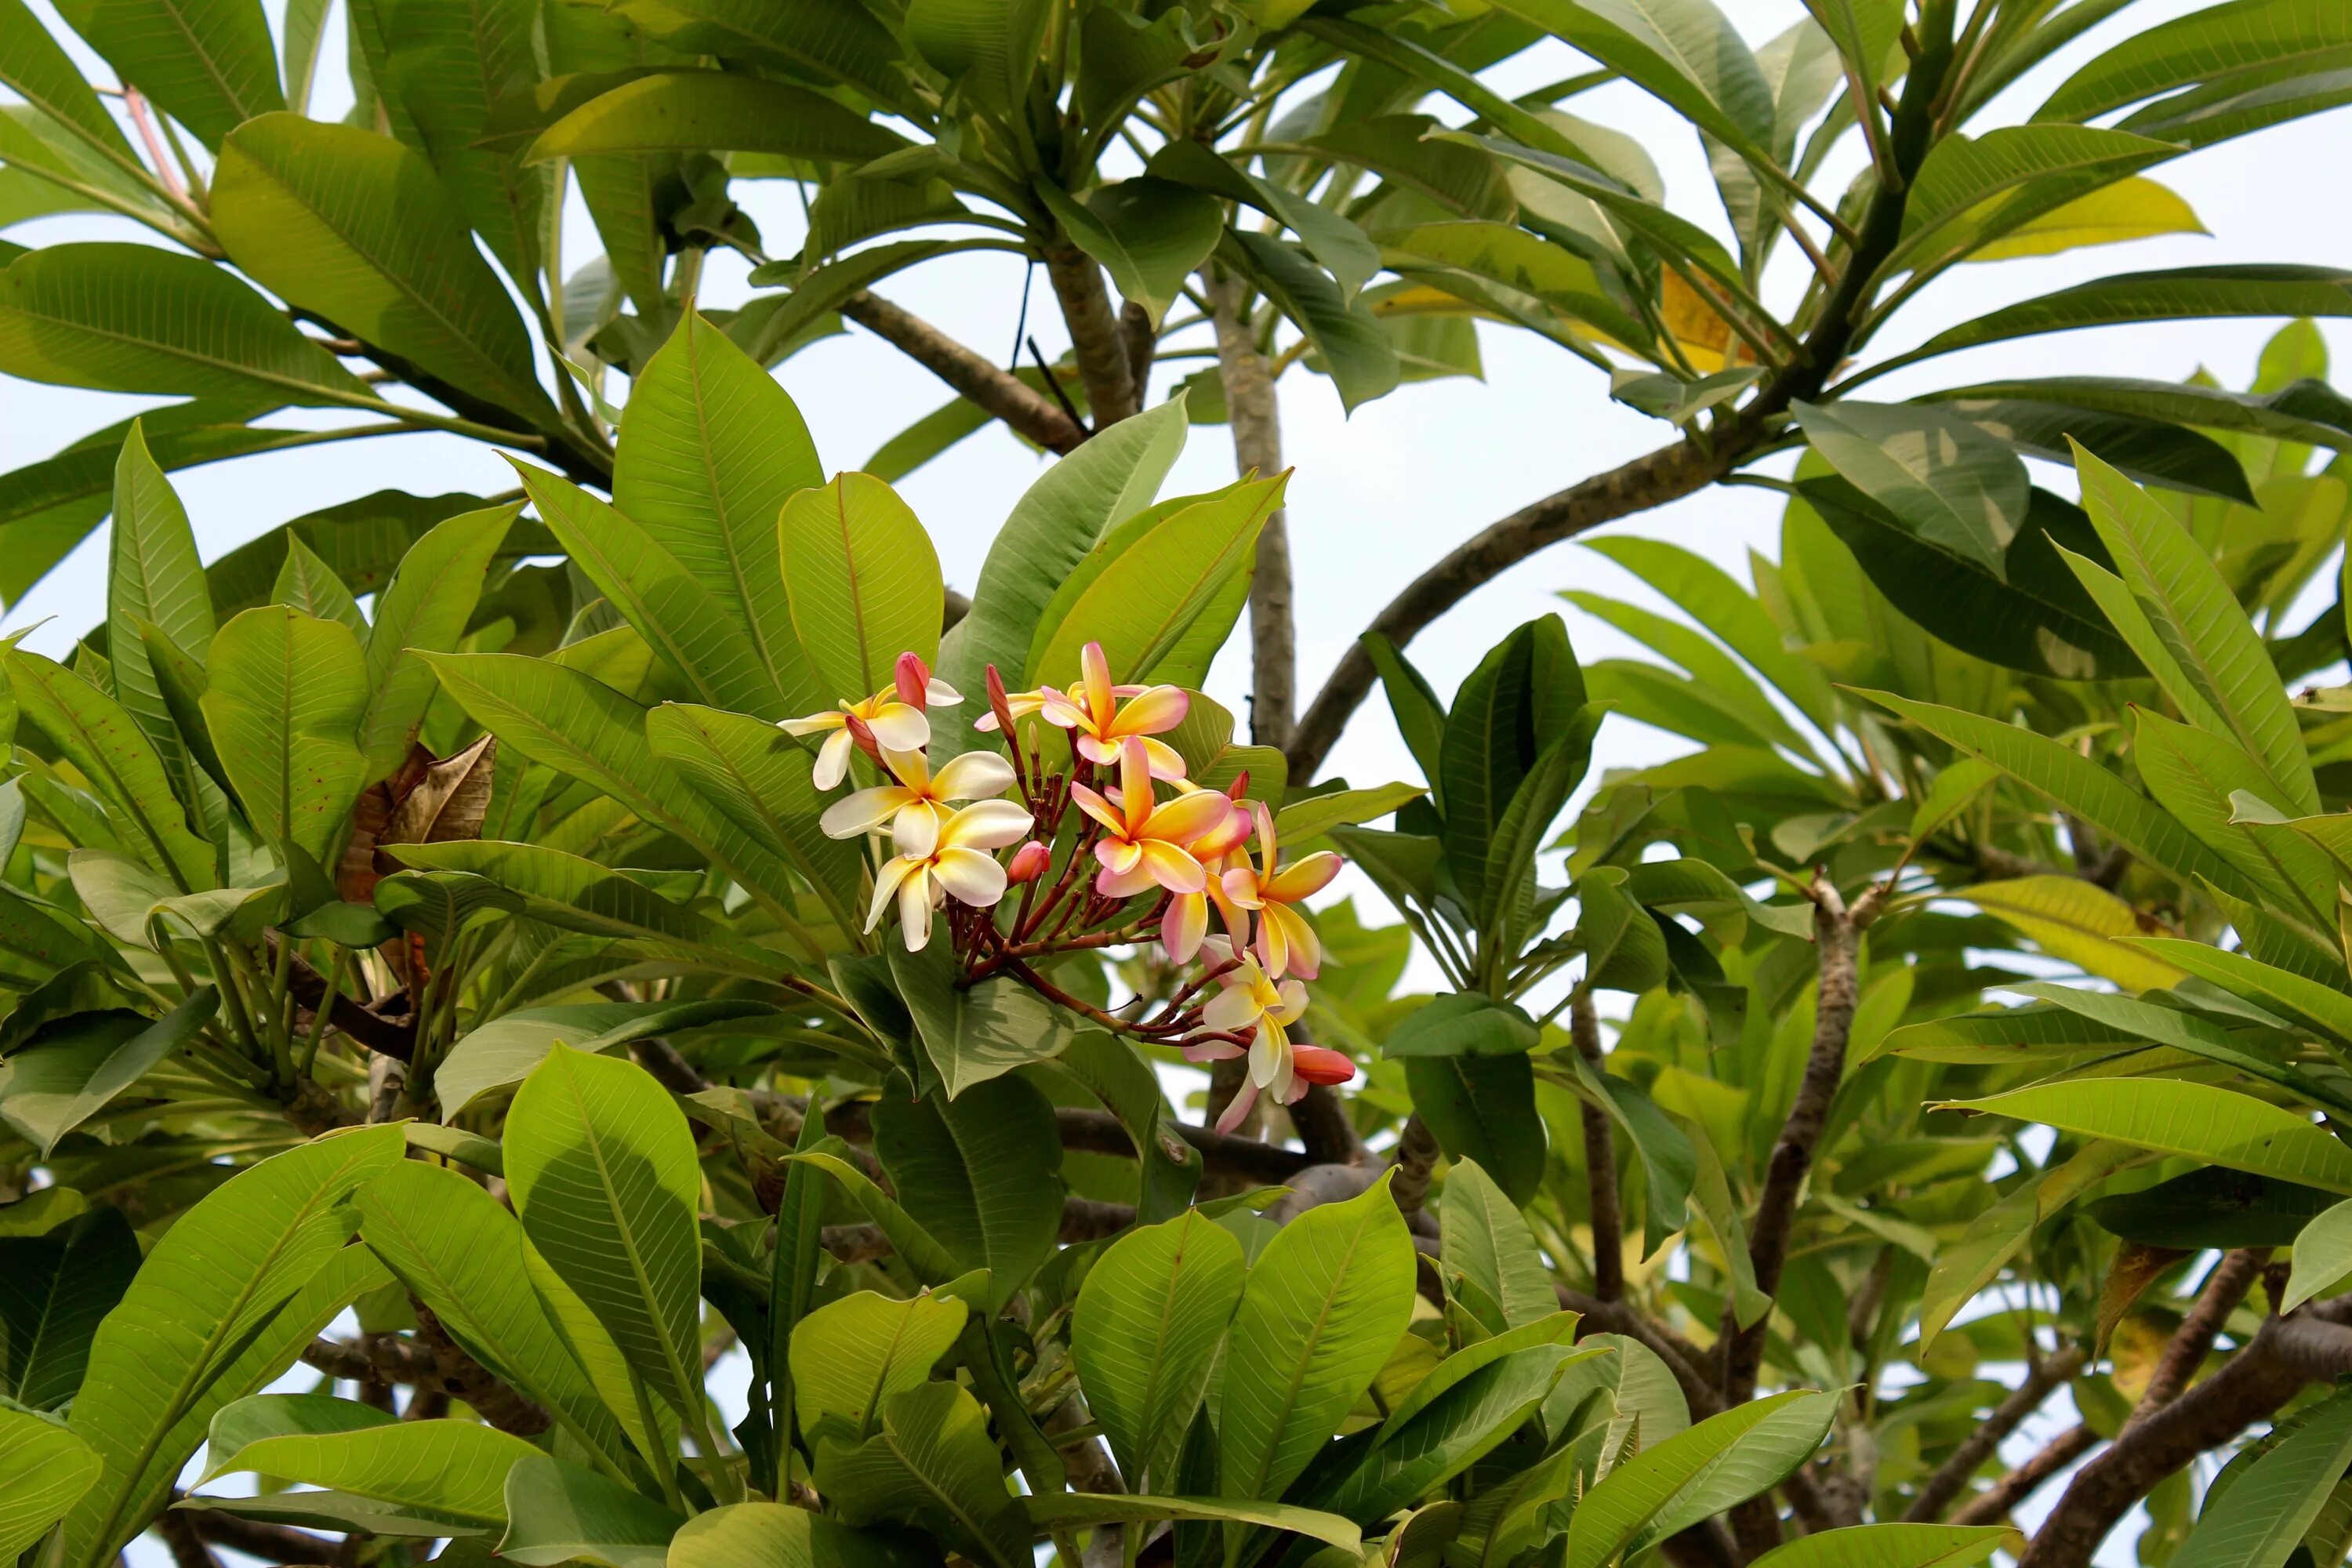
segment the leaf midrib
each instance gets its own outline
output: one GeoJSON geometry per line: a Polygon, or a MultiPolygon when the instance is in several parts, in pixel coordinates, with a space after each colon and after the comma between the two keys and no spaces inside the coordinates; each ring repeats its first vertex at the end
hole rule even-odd
{"type": "Polygon", "coordinates": [[[1249,1487],[1253,1497],[1263,1488],[1281,1437],[1282,1427],[1295,1411],[1313,1353],[1320,1344],[1333,1308],[1333,1302],[1351,1269],[1371,1220],[1360,1221],[1346,1247],[1307,1338],[1304,1352],[1298,1357],[1279,1407],[1279,1419],[1270,1431],[1265,1451],[1259,1457],[1249,1487]]]}

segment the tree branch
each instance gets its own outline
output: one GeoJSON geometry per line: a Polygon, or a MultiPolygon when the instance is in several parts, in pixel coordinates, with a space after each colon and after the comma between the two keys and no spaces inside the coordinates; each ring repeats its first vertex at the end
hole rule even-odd
{"type": "Polygon", "coordinates": [[[1395,1174],[1390,1189],[1399,1209],[1409,1219],[1423,1208],[1440,1147],[1437,1141],[1419,1114],[1412,1114],[1404,1123],[1395,1152],[1395,1174]]]}
{"type": "MultiPolygon", "coordinates": [[[[1097,1240],[1117,1234],[1136,1223],[1136,1210],[1129,1205],[1071,1196],[1065,1198],[1058,1238],[1065,1245],[1097,1240]]],[[[893,1255],[896,1248],[879,1226],[869,1223],[824,1226],[821,1245],[838,1261],[845,1263],[868,1262],[893,1255]]]]}
{"type": "MultiPolygon", "coordinates": [[[[1286,749],[1291,742],[1297,700],[1297,664],[1293,574],[1284,510],[1269,515],[1259,533],[1250,596],[1252,666],[1251,731],[1255,742],[1286,749]]],[[[1284,471],[1277,399],[1265,360],[1257,350],[1251,321],[1244,309],[1245,282],[1231,273],[1212,269],[1202,274],[1212,304],[1219,371],[1239,472],[1268,477],[1284,471]]]]}
{"type": "Polygon", "coordinates": [[[1048,279],[1059,302],[1072,340],[1072,350],[1087,398],[1095,430],[1101,430],[1139,412],[1138,389],[1129,361],[1128,338],[1112,306],[1100,263],[1059,232],[1043,250],[1048,279]]]}
{"type": "MultiPolygon", "coordinates": [[[[1590,1225],[1591,1230],[1595,1294],[1604,1302],[1622,1300],[1624,1288],[1622,1212],[1611,1122],[1603,1110],[1579,1100],[1588,1177],[1590,1225]]],[[[1590,992],[1581,988],[1570,998],[1570,1034],[1579,1055],[1598,1072],[1601,1068],[1602,1058],[1598,1020],[1590,992]]]]}
{"type": "Polygon", "coordinates": [[[187,1519],[195,1535],[207,1542],[266,1561],[308,1568],[327,1568],[338,1561],[338,1542],[309,1531],[244,1518],[213,1508],[195,1508],[173,1510],[187,1519]]]}
{"type": "Polygon", "coordinates": [[[2046,1481],[2070,1466],[2098,1444],[2098,1435],[2087,1425],[2077,1424],[2053,1439],[2028,1460],[2004,1475],[1958,1510],[1948,1522],[1958,1525],[1982,1525],[2000,1522],[2046,1481]]]}
{"type": "Polygon", "coordinates": [[[2070,1346],[2034,1365],[2023,1382],[1979,1425],[1926,1481],[1903,1516],[1906,1522],[1932,1522],[1959,1493],[2002,1441],[2042,1405],[2057,1387],[2072,1379],[2085,1360],[2080,1346],[2070,1346]]]}
{"type": "Polygon", "coordinates": [[[861,291],[840,305],[840,314],[863,325],[929,369],[960,395],[1039,446],[1063,455],[1076,448],[1088,434],[1049,398],[928,322],[875,294],[861,291]]]}

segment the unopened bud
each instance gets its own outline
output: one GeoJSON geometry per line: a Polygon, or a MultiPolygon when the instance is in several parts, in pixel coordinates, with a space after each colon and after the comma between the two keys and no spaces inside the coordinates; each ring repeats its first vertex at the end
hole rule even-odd
{"type": "Polygon", "coordinates": [[[894,682],[900,700],[907,704],[920,710],[927,707],[930,672],[923,660],[910,650],[899,654],[894,670],[894,682]]]}
{"type": "Polygon", "coordinates": [[[1295,1047],[1293,1052],[1293,1066],[1296,1076],[1308,1083],[1330,1086],[1343,1084],[1355,1078],[1356,1067],[1349,1058],[1336,1050],[1302,1044],[1295,1047]]]}
{"type": "Polygon", "coordinates": [[[1007,879],[1010,883],[1022,884],[1034,881],[1044,874],[1050,863],[1051,851],[1045,843],[1033,839],[1022,845],[1013,857],[1007,869],[1007,879]]]}
{"type": "Polygon", "coordinates": [[[884,765],[878,743],[870,727],[854,712],[844,716],[847,730],[861,751],[878,766],[884,765]]]}

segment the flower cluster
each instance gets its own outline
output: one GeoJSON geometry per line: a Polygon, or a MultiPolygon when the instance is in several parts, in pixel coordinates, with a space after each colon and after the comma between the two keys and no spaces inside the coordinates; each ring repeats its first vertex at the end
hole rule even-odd
{"type": "Polygon", "coordinates": [[[931,710],[962,700],[912,652],[900,655],[891,688],[781,726],[796,736],[824,735],[813,775],[820,790],[838,788],[861,752],[880,781],[835,801],[822,816],[822,829],[835,838],[870,838],[877,848],[866,930],[879,926],[895,900],[906,949],[924,950],[943,910],[966,984],[1003,973],[1112,1028],[1181,1048],[1195,1062],[1248,1057],[1247,1079],[1219,1123],[1229,1131],[1264,1090],[1288,1103],[1313,1083],[1345,1083],[1355,1071],[1345,1054],[1291,1040],[1323,952],[1299,906],[1338,875],[1339,858],[1325,850],[1281,866],[1274,814],[1246,795],[1246,773],[1223,791],[1194,784],[1182,754],[1162,738],[1184,721],[1191,699],[1179,687],[1116,684],[1101,646],[1088,643],[1074,686],[1013,693],[988,669],[988,708],[973,727],[1002,737],[1010,753],[970,751],[930,767],[931,710]],[[1108,1013],[1060,992],[1036,964],[1056,953],[1146,942],[1155,934],[1171,964],[1204,966],[1147,1017],[1108,1013]],[[1066,731],[1067,762],[1049,768],[1035,723],[1024,755],[1024,720],[1066,731]],[[1016,887],[1017,908],[1002,909],[1016,887]]]}

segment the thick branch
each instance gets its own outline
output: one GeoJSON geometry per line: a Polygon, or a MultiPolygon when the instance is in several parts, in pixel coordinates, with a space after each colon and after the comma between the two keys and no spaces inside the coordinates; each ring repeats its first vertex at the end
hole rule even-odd
{"type": "MultiPolygon", "coordinates": [[[[1205,1170],[1271,1185],[1286,1182],[1313,1162],[1307,1154],[1255,1140],[1218,1133],[1212,1130],[1178,1122],[1168,1128],[1202,1153],[1205,1170]]],[[[1065,1149],[1131,1156],[1137,1152],[1124,1126],[1111,1112],[1062,1107],[1056,1110],[1057,1124],[1065,1149]]]]}
{"type": "Polygon", "coordinates": [[[1072,350],[1087,395],[1095,430],[1100,430],[1139,412],[1138,386],[1130,366],[1128,337],[1113,307],[1099,262],[1065,237],[1058,236],[1044,251],[1048,279],[1060,304],[1072,342],[1072,350]]]}
{"type": "MultiPolygon", "coordinates": [[[[1286,749],[1291,742],[1297,700],[1297,660],[1293,578],[1285,510],[1269,515],[1258,536],[1250,604],[1253,661],[1252,737],[1258,743],[1286,749]]],[[[1202,275],[1211,293],[1219,369],[1239,472],[1268,477],[1284,471],[1278,404],[1267,363],[1257,349],[1251,322],[1244,308],[1245,283],[1236,276],[1211,271],[1202,275]]]]}
{"type": "Polygon", "coordinates": [[[194,1534],[205,1542],[264,1561],[310,1568],[326,1568],[338,1561],[339,1542],[301,1530],[241,1518],[215,1509],[188,1509],[173,1510],[188,1521],[194,1534]]]}
{"type": "MultiPolygon", "coordinates": [[[[416,1027],[413,1018],[390,1019],[370,1011],[357,998],[339,990],[328,1019],[337,1030],[379,1055],[388,1056],[404,1063],[414,1055],[416,1027]]],[[[300,1008],[312,1012],[326,994],[326,979],[298,954],[289,968],[289,991],[300,1008]]],[[[273,954],[279,939],[274,934],[268,939],[273,954]]]]}
{"type": "Polygon", "coordinates": [[[197,1534],[189,1513],[168,1507],[157,1519],[155,1527],[164,1542],[176,1568],[223,1568],[222,1563],[197,1534]]]}
{"type": "Polygon", "coordinates": [[[1345,1100],[1328,1085],[1309,1085],[1305,1095],[1286,1109],[1310,1163],[1362,1164],[1368,1158],[1367,1151],[1349,1117],[1345,1100]]]}
{"type": "Polygon", "coordinates": [[[1035,444],[1065,455],[1085,440],[1087,433],[1049,398],[925,321],[875,295],[863,291],[841,304],[840,312],[886,340],[932,372],[962,396],[1035,444]]]}
{"type": "Polygon", "coordinates": [[[1390,1190],[1401,1211],[1409,1218],[1423,1209],[1441,1146],[1418,1113],[1409,1116],[1400,1135],[1394,1159],[1395,1174],[1390,1190]]]}
{"type": "MultiPolygon", "coordinates": [[[[1095,1240],[1115,1235],[1135,1224],[1136,1210],[1129,1205],[1070,1196],[1065,1198],[1058,1238],[1066,1245],[1095,1240]]],[[[878,1226],[866,1224],[824,1226],[821,1244],[838,1262],[850,1263],[872,1261],[893,1255],[895,1247],[878,1226]]]]}
{"type": "Polygon", "coordinates": [[[1977,1494],[1948,1521],[1957,1525],[1984,1525],[2000,1522],[2044,1483],[2068,1468],[2098,1444],[2098,1436],[2089,1426],[2079,1424],[2060,1434],[2022,1464],[2000,1477],[1991,1487],[1977,1494]]]}
{"type": "MultiPolygon", "coordinates": [[[[1613,1131],[1606,1112],[1588,1103],[1580,1102],[1588,1181],[1595,1292],[1602,1301],[1618,1301],[1623,1297],[1623,1249],[1621,1205],[1613,1145],[1613,1131]]],[[[1580,989],[1570,1005],[1570,1037],[1579,1055],[1598,1071],[1602,1060],[1598,1018],[1589,991],[1580,989]]]]}
{"type": "Polygon", "coordinates": [[[2071,1346],[2044,1359],[2030,1372],[2023,1383],[1994,1409],[1926,1481],[1903,1518],[1906,1522],[1934,1521],[2012,1431],[2041,1407],[2056,1388],[2072,1379],[2085,1359],[2079,1346],[2071,1346]]]}

